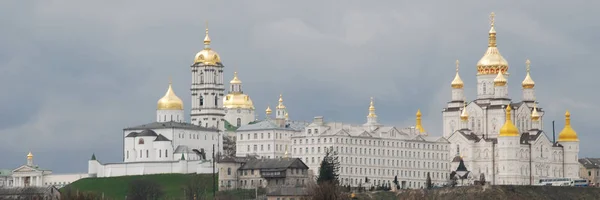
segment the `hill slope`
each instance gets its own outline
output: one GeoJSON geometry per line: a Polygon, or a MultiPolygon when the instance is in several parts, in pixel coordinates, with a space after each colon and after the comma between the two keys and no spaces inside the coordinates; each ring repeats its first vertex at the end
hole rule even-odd
{"type": "Polygon", "coordinates": [[[212,189],[213,187],[211,183],[212,178],[212,174],[158,174],[156,175],[130,176],[103,178],[87,178],[76,181],[60,190],[63,191],[69,188],[73,191],[86,192],[94,193],[100,195],[103,193],[106,198],[113,199],[124,199],[127,194],[127,191],[129,187],[129,183],[134,180],[141,179],[153,181],[161,185],[163,190],[165,199],[181,199],[184,195],[184,188],[190,179],[195,178],[199,178],[203,184],[206,193],[203,195],[212,196],[212,189]]]}

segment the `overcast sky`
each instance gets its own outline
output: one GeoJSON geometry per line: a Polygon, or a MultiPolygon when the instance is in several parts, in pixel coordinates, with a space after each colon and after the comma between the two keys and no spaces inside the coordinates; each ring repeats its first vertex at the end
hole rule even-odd
{"type": "Polygon", "coordinates": [[[565,109],[571,110],[573,128],[577,131],[581,142],[580,157],[600,157],[596,141],[600,140],[596,113],[600,112],[598,88],[600,29],[597,12],[600,1],[440,1],[435,3],[426,1],[275,1],[46,1],[0,1],[0,84],[5,87],[0,102],[0,168],[15,168],[25,163],[27,151],[32,151],[37,164],[56,173],[87,172],[87,161],[94,152],[101,162],[117,162],[122,158],[122,128],[154,121],[157,100],[164,95],[171,75],[176,94],[184,100],[187,114],[190,107],[191,66],[195,53],[203,48],[205,22],[208,20],[213,49],[221,54],[227,81],[238,71],[246,93],[250,95],[261,118],[267,105],[275,106],[281,92],[292,119],[310,121],[314,116],[321,115],[327,120],[364,124],[368,111],[369,97],[373,96],[380,122],[401,127],[414,125],[414,113],[420,108],[423,113],[424,127],[432,135],[441,135],[441,110],[450,98],[450,83],[454,76],[455,60],[459,58],[468,101],[475,98],[476,64],[486,50],[490,12],[495,12],[498,47],[510,64],[509,92],[514,102],[521,99],[520,84],[525,74],[525,59],[530,58],[539,106],[547,110],[544,117],[547,133],[552,137],[551,121],[556,120],[556,134],[563,128],[565,109]]]}

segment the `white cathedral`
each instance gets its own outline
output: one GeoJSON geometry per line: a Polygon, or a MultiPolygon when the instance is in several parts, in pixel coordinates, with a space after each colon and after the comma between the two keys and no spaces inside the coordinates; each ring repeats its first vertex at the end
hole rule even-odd
{"type": "Polygon", "coordinates": [[[456,156],[453,162],[453,171],[461,158],[473,176],[478,179],[482,173],[488,182],[499,185],[524,185],[535,184],[542,178],[560,177],[577,178],[579,169],[578,157],[579,147],[579,141],[576,132],[570,127],[570,115],[568,110],[565,115],[565,126],[558,136],[558,141],[551,141],[543,130],[543,110],[537,106],[535,95],[535,84],[530,75],[530,60],[526,61],[527,74],[522,82],[522,96],[520,102],[515,102],[509,97],[507,83],[509,65],[499,52],[496,42],[496,31],[494,25],[494,15],[492,12],[487,51],[477,64],[477,98],[471,102],[465,101],[464,90],[464,84],[459,75],[457,60],[455,79],[451,82],[452,98],[442,112],[443,120],[443,134],[451,143],[451,152],[456,156]]]}

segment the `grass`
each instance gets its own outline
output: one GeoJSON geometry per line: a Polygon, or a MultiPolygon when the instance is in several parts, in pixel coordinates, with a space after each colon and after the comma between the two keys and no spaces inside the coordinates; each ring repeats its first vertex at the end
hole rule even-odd
{"type": "MultiPolygon", "coordinates": [[[[165,199],[182,199],[184,195],[183,188],[190,179],[195,178],[200,178],[202,183],[210,183],[212,178],[212,174],[158,174],[154,175],[128,176],[102,178],[89,178],[81,179],[70,184],[62,189],[70,188],[74,191],[94,193],[100,195],[104,194],[104,197],[110,199],[125,199],[130,182],[137,179],[144,179],[154,181],[161,185],[163,190],[165,199]]],[[[212,184],[207,184],[205,195],[212,196],[212,184]]]]}

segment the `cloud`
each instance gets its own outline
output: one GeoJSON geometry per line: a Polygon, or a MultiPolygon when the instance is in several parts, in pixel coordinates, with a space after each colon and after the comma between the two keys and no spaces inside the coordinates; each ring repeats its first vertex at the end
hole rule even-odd
{"type": "Polygon", "coordinates": [[[0,97],[0,133],[5,139],[0,142],[0,151],[15,155],[3,160],[9,168],[23,163],[22,156],[32,149],[41,166],[48,166],[58,172],[85,171],[85,160],[94,152],[105,161],[120,161],[121,129],[154,120],[156,101],[164,94],[169,76],[173,78],[175,91],[189,108],[190,65],[194,54],[202,48],[205,24],[208,20],[214,49],[221,54],[228,77],[236,70],[244,82],[245,92],[251,96],[260,115],[267,105],[275,106],[279,93],[283,94],[292,119],[311,121],[313,116],[322,115],[328,120],[364,124],[370,96],[374,97],[380,122],[407,127],[414,124],[414,114],[419,107],[422,111],[425,128],[433,135],[441,135],[441,110],[450,98],[449,83],[454,76],[454,60],[461,60],[461,76],[465,83],[467,99],[475,98],[475,64],[485,52],[489,27],[488,13],[495,10],[499,49],[510,64],[509,94],[516,101],[520,100],[520,83],[525,75],[524,62],[528,57],[532,62],[532,73],[540,106],[545,109],[545,129],[550,130],[552,120],[556,120],[556,129],[562,129],[564,110],[569,109],[573,115],[573,125],[582,139],[581,156],[596,156],[593,141],[599,139],[591,122],[599,109],[595,101],[595,74],[600,72],[593,64],[598,62],[597,36],[600,28],[589,21],[594,15],[598,2],[544,3],[513,1],[490,2],[455,1],[449,2],[382,1],[374,2],[333,0],[288,2],[272,1],[225,3],[214,1],[183,1],[173,2],[151,1],[109,2],[49,1],[0,2],[0,25],[3,29],[0,39],[0,82],[6,89],[0,97]]]}

